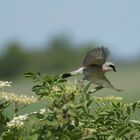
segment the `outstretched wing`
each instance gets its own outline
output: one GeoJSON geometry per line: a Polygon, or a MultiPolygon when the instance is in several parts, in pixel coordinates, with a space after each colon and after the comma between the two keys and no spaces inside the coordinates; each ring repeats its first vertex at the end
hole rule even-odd
{"type": "Polygon", "coordinates": [[[92,67],[93,66],[89,67],[86,67],[83,72],[84,74],[84,79],[88,80],[99,86],[101,86],[111,88],[113,87],[109,81],[106,77],[104,73],[103,74],[101,66],[96,66],[92,67]]]}
{"type": "Polygon", "coordinates": [[[109,88],[113,88],[113,86],[110,82],[103,73],[102,75],[97,75],[95,76],[94,74],[94,77],[90,78],[90,81],[97,85],[109,88]]]}
{"type": "Polygon", "coordinates": [[[106,77],[104,74],[102,76],[98,76],[94,77],[91,79],[89,80],[92,82],[97,85],[102,86],[106,88],[110,88],[115,90],[119,92],[123,90],[119,89],[118,89],[114,87],[106,77]]]}
{"type": "Polygon", "coordinates": [[[100,65],[104,64],[109,53],[109,50],[105,47],[97,47],[99,48],[95,48],[90,50],[89,51],[85,57],[83,61],[82,65],[86,67],[87,66],[96,65],[100,65]]]}

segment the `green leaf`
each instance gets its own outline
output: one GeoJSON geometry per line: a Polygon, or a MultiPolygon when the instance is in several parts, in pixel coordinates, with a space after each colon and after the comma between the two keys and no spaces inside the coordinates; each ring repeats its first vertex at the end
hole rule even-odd
{"type": "Polygon", "coordinates": [[[32,91],[35,92],[40,91],[38,90],[42,89],[42,85],[35,85],[37,86],[33,86],[32,91]]]}
{"type": "Polygon", "coordinates": [[[126,125],[124,126],[123,126],[116,131],[116,135],[119,137],[124,136],[128,133],[130,132],[131,128],[130,128],[126,125]]]}
{"type": "Polygon", "coordinates": [[[131,107],[128,106],[126,110],[128,115],[132,114],[131,113],[131,107]]]}
{"type": "Polygon", "coordinates": [[[85,87],[84,85],[83,92],[84,94],[89,88],[91,84],[91,82],[89,82],[85,87]]]}
{"type": "Polygon", "coordinates": [[[25,73],[24,76],[27,78],[31,78],[34,82],[39,81],[39,80],[35,74],[31,72],[27,72],[29,73],[25,73]]]}
{"type": "Polygon", "coordinates": [[[26,73],[23,75],[28,78],[32,78],[36,77],[34,73],[30,72],[26,73]]]}
{"type": "Polygon", "coordinates": [[[136,102],[132,104],[132,110],[135,111],[137,106],[137,102],[136,102]]]}
{"type": "Polygon", "coordinates": [[[115,139],[114,135],[110,135],[107,140],[115,140],[115,139]]]}

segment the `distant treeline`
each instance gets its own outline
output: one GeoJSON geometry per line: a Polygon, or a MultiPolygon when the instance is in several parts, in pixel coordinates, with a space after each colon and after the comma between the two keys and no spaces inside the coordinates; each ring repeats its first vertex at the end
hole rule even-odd
{"type": "Polygon", "coordinates": [[[23,47],[22,44],[15,42],[10,43],[7,47],[6,45],[6,50],[1,54],[0,59],[0,79],[5,79],[14,78],[28,71],[40,71],[45,73],[46,72],[52,74],[56,73],[54,74],[60,73],[67,70],[71,70],[80,66],[82,61],[83,57],[88,49],[88,48],[92,48],[95,47],[95,44],[88,44],[81,46],[77,46],[68,39],[64,37],[57,37],[50,41],[44,48],[45,49],[40,49],[40,47],[37,48],[39,49],[32,50],[28,50],[23,47]]]}
{"type": "Polygon", "coordinates": [[[33,50],[25,49],[22,45],[22,44],[15,42],[10,43],[7,47],[6,45],[6,50],[1,54],[0,59],[0,79],[2,80],[6,79],[8,80],[15,77],[23,75],[25,72],[30,71],[39,71],[44,73],[57,74],[61,73],[65,71],[69,71],[77,68],[80,66],[84,56],[89,48],[93,48],[97,46],[97,44],[93,43],[78,45],[72,42],[69,38],[60,36],[53,39],[45,46],[42,48],[45,48],[41,50],[39,46],[38,49],[33,50]]]}

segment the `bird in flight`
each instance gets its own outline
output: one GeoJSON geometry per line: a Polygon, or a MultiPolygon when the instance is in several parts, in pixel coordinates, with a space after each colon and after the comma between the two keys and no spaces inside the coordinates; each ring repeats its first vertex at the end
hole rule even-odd
{"type": "Polygon", "coordinates": [[[116,89],[110,82],[107,78],[106,79],[105,73],[111,71],[117,72],[116,71],[115,65],[111,62],[107,62],[106,60],[109,54],[109,52],[108,48],[104,47],[96,47],[98,48],[94,48],[90,50],[89,50],[84,59],[82,65],[82,67],[76,70],[71,72],[65,73],[62,76],[62,78],[66,78],[71,76],[79,74],[83,74],[84,75],[83,80],[87,80],[96,85],[99,85],[95,88],[100,89],[105,88],[109,88],[113,89],[117,91],[121,91],[120,89],[116,89]]]}

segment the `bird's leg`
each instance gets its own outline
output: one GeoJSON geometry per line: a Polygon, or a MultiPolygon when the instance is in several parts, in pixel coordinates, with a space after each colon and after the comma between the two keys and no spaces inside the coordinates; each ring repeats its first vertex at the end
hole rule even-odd
{"type": "Polygon", "coordinates": [[[99,90],[103,89],[105,87],[101,86],[98,86],[97,88],[96,86],[94,90],[90,90],[89,93],[89,94],[97,92],[99,90]]]}

